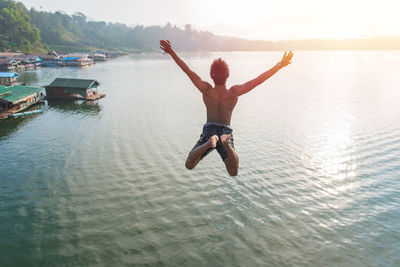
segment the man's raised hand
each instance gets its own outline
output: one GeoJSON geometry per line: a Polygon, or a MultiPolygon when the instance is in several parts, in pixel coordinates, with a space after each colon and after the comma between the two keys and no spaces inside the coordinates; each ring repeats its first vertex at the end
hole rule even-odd
{"type": "Polygon", "coordinates": [[[165,53],[170,54],[173,52],[172,45],[169,40],[160,40],[160,47],[165,53]]]}
{"type": "Polygon", "coordinates": [[[280,62],[280,67],[284,67],[292,63],[291,61],[293,56],[293,52],[291,50],[288,54],[285,50],[285,53],[281,61],[280,62]]]}

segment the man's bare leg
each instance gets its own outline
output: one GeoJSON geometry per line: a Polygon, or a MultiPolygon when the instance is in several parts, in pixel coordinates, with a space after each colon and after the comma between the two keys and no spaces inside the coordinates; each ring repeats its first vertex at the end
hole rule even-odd
{"type": "Polygon", "coordinates": [[[221,141],[224,147],[227,152],[228,156],[224,161],[226,168],[228,172],[231,176],[235,176],[238,174],[238,170],[239,160],[238,156],[236,152],[231,146],[229,143],[229,140],[231,135],[229,134],[225,134],[221,136],[221,141]]]}
{"type": "Polygon", "coordinates": [[[207,142],[201,145],[194,149],[190,152],[186,161],[185,165],[187,169],[194,169],[200,160],[201,156],[205,152],[210,148],[215,148],[217,143],[219,139],[217,135],[213,135],[207,142]]]}

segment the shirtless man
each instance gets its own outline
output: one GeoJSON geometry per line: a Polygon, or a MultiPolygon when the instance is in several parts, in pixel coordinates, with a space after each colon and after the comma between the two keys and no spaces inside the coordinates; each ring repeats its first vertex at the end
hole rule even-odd
{"type": "Polygon", "coordinates": [[[177,64],[188,76],[198,90],[202,93],[204,102],[207,110],[207,122],[203,127],[203,131],[198,141],[189,154],[185,166],[189,169],[194,169],[198,162],[202,159],[213,149],[217,150],[225,164],[228,173],[232,176],[236,176],[238,172],[238,167],[239,161],[238,156],[234,149],[232,130],[230,124],[232,112],[238,100],[238,97],[249,92],[257,86],[264,82],[282,68],[290,64],[293,56],[293,52],[285,53],[281,61],[269,70],[263,73],[254,79],[240,85],[234,85],[228,90],[226,87],[226,81],[229,76],[229,68],[225,61],[219,58],[212,63],[210,71],[210,75],[215,85],[214,87],[209,83],[203,80],[194,72],[189,67],[173,50],[171,43],[167,40],[160,40],[160,47],[163,51],[170,55],[177,64]]]}

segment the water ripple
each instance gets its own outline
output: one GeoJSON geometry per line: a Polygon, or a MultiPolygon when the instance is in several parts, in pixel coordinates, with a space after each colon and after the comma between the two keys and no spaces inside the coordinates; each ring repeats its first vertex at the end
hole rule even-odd
{"type": "MultiPolygon", "coordinates": [[[[200,95],[173,65],[162,57],[141,55],[97,65],[79,72],[65,69],[47,71],[39,70],[44,82],[60,75],[99,77],[107,97],[95,103],[49,102],[40,116],[1,123],[0,148],[2,152],[0,200],[0,259],[3,266],[45,265],[96,266],[100,265],[193,266],[354,266],[399,266],[400,214],[400,156],[400,122],[397,104],[398,94],[393,85],[400,84],[399,78],[383,79],[367,64],[359,65],[360,56],[375,59],[387,52],[298,52],[298,59],[290,71],[281,73],[239,101],[233,120],[235,144],[240,160],[240,168],[238,177],[229,177],[217,152],[210,153],[193,171],[185,170],[184,161],[199,137],[205,113],[200,95]],[[323,72],[317,63],[322,59],[327,65],[323,72]],[[154,68],[159,70],[159,79],[154,79],[154,68]]],[[[196,70],[207,70],[212,56],[228,57],[233,79],[246,79],[252,75],[251,70],[243,70],[242,66],[265,67],[265,60],[273,60],[277,52],[262,53],[230,53],[186,56],[196,70]]],[[[387,63],[378,65],[395,69],[399,56],[391,54],[387,63]]],[[[206,78],[208,71],[198,73],[206,78]]]]}

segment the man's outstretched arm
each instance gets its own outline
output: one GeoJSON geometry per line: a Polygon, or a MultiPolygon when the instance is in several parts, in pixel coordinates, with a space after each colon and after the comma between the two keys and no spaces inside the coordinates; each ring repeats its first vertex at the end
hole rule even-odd
{"type": "Polygon", "coordinates": [[[263,73],[256,78],[245,83],[244,84],[232,86],[230,89],[232,93],[236,96],[239,96],[249,92],[256,87],[261,84],[273,75],[282,68],[290,64],[291,64],[291,60],[293,56],[293,52],[291,50],[288,54],[286,51],[281,61],[269,70],[263,73]]]}
{"type": "Polygon", "coordinates": [[[171,56],[177,64],[188,76],[196,87],[203,93],[205,93],[208,89],[212,87],[209,83],[202,80],[195,72],[191,70],[187,64],[173,51],[170,41],[166,40],[160,40],[160,48],[165,52],[171,56]]]}

